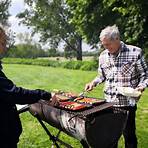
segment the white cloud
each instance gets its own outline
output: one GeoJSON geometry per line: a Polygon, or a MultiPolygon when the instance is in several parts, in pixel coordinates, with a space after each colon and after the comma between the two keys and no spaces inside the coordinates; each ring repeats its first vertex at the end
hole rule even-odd
{"type": "MultiPolygon", "coordinates": [[[[30,32],[31,32],[30,28],[29,30],[28,27],[23,25],[24,24],[18,24],[20,23],[20,19],[16,17],[16,15],[24,10],[26,6],[25,7],[24,0],[12,0],[11,4],[11,8],[10,6],[9,11],[11,16],[9,18],[9,20],[8,20],[11,26],[11,30],[17,34],[19,33],[30,32]]],[[[18,42],[17,39],[16,42],[18,42]]]]}
{"type": "Polygon", "coordinates": [[[11,7],[9,9],[10,14],[12,15],[16,15],[22,11],[23,11],[25,7],[24,0],[12,0],[11,5],[11,7]]]}
{"type": "Polygon", "coordinates": [[[11,28],[13,31],[17,33],[22,32],[30,32],[30,30],[25,26],[21,24],[22,25],[19,25],[20,21],[19,18],[18,18],[14,16],[10,16],[9,19],[9,23],[11,24],[11,28]]]}

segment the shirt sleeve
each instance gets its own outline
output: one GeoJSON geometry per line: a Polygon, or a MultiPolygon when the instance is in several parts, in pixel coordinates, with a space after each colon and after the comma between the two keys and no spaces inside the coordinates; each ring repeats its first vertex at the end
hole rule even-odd
{"type": "Polygon", "coordinates": [[[50,99],[51,97],[51,93],[48,92],[40,89],[33,90],[27,89],[21,87],[17,87],[12,81],[8,79],[2,71],[0,71],[0,102],[4,102],[10,104],[8,103],[13,104],[31,104],[36,102],[41,99],[50,99]]]}
{"type": "Polygon", "coordinates": [[[137,62],[137,66],[139,73],[140,74],[138,87],[143,86],[141,87],[146,88],[148,85],[148,67],[143,55],[140,55],[138,58],[137,62]]]}
{"type": "Polygon", "coordinates": [[[92,82],[94,85],[95,86],[104,82],[106,79],[105,75],[102,68],[101,67],[101,61],[99,57],[99,61],[98,74],[97,76],[92,82]]]}

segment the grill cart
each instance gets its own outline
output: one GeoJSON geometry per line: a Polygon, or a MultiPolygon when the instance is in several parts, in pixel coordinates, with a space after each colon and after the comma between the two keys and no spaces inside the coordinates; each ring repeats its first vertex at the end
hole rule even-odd
{"type": "Polygon", "coordinates": [[[67,143],[66,142],[59,139],[59,135],[61,131],[72,137],[73,137],[80,141],[80,142],[84,148],[90,148],[88,147],[97,148],[110,148],[114,146],[114,143],[116,143],[120,137],[126,121],[128,113],[126,110],[124,110],[114,107],[114,103],[105,102],[105,100],[97,100],[97,102],[95,98],[84,97],[82,98],[78,98],[61,101],[59,105],[55,106],[53,106],[52,102],[40,100],[39,102],[31,105],[26,106],[19,110],[19,113],[29,110],[30,113],[35,117],[36,117],[39,122],[46,132],[50,138],[50,139],[57,148],[60,148],[59,143],[63,145],[68,148],[72,148],[72,146],[67,143]],[[50,130],[47,128],[43,121],[47,122],[47,123],[56,128],[60,130],[59,131],[55,136],[51,134],[50,130]]]}

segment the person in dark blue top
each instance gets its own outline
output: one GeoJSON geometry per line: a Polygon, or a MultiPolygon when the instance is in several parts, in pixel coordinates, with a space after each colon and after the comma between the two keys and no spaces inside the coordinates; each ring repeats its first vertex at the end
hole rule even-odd
{"type": "MultiPolygon", "coordinates": [[[[17,87],[11,80],[6,77],[2,70],[2,66],[0,62],[0,119],[1,117],[0,124],[0,132],[1,136],[0,141],[0,147],[3,148],[17,148],[17,144],[19,140],[19,137],[22,131],[21,121],[20,120],[18,112],[16,106],[16,104],[22,104],[20,105],[26,104],[30,104],[38,102],[41,99],[46,100],[50,100],[51,96],[51,93],[44,90],[39,89],[33,90],[26,89],[21,87],[17,87]]],[[[3,28],[1,26],[0,29],[0,52],[1,56],[7,49],[6,50],[7,39],[6,34],[3,28]]]]}

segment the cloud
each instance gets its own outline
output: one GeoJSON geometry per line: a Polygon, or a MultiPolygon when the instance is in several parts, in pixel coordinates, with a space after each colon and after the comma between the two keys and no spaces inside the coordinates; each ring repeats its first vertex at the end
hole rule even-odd
{"type": "Polygon", "coordinates": [[[17,17],[13,16],[10,16],[9,18],[9,22],[11,26],[11,28],[14,32],[18,33],[16,32],[29,32],[30,30],[25,26],[21,24],[22,25],[19,25],[20,21],[17,17]]]}
{"type": "Polygon", "coordinates": [[[10,6],[9,11],[11,15],[9,18],[9,20],[8,20],[11,26],[12,31],[17,33],[30,32],[30,29],[22,24],[20,26],[19,22],[20,24],[20,19],[16,17],[16,15],[24,10],[25,8],[24,0],[12,0],[11,7],[10,6]]]}

